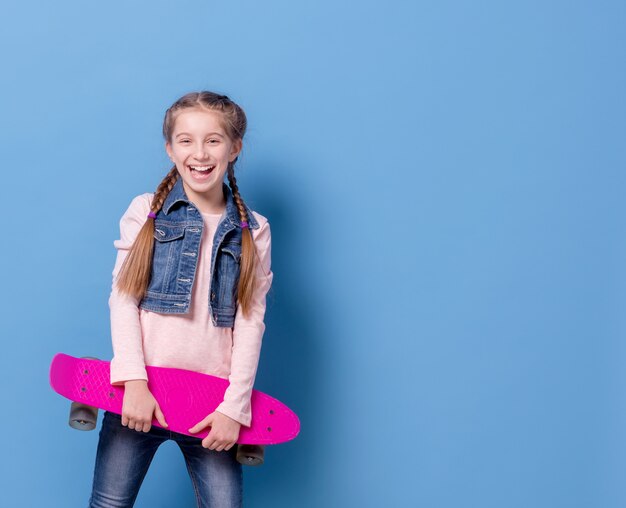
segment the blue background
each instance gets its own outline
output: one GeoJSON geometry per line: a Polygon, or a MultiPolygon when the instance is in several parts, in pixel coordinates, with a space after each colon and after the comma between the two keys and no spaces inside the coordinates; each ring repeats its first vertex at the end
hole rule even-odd
{"type": "MultiPolygon", "coordinates": [[[[626,247],[625,243],[626,137],[626,4],[616,1],[391,1],[73,2],[25,2],[3,5],[0,24],[3,194],[2,210],[3,330],[0,478],[3,506],[86,507],[91,485],[98,433],[76,432],[67,425],[69,403],[48,387],[48,364],[56,352],[111,359],[108,301],[120,218],[134,195],[153,191],[169,168],[160,133],[165,108],[186,91],[206,89],[228,94],[246,110],[250,125],[237,171],[243,198],[272,222],[274,284],[268,299],[267,326],[256,387],[283,400],[300,415],[303,430],[295,441],[267,449],[263,467],[245,469],[245,506],[250,507],[622,507],[626,504],[625,367],[626,247]]],[[[170,441],[160,448],[138,496],[137,507],[193,507],[193,490],[179,449],[170,441]]]]}

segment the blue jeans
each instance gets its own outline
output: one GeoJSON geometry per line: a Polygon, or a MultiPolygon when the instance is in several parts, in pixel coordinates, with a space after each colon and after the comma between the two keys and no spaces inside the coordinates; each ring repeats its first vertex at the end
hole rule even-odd
{"type": "Polygon", "coordinates": [[[105,410],[96,456],[92,493],[89,502],[89,508],[120,508],[133,506],[141,485],[156,451],[160,444],[169,439],[173,439],[182,451],[193,486],[199,508],[238,508],[242,506],[243,490],[243,479],[242,466],[236,459],[237,445],[233,446],[230,450],[219,452],[202,447],[201,439],[170,431],[153,425],[147,433],[137,431],[122,425],[121,416],[105,410]]]}

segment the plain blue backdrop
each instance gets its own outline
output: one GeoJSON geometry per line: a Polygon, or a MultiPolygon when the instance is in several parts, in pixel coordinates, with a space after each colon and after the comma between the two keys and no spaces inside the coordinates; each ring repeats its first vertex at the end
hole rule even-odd
{"type": "MultiPolygon", "coordinates": [[[[246,110],[250,126],[237,170],[243,198],[272,223],[274,285],[268,298],[267,325],[256,386],[289,404],[301,417],[302,433],[292,442],[267,449],[263,467],[244,469],[246,507],[338,507],[617,508],[626,505],[625,370],[626,247],[624,193],[626,189],[626,4],[621,1],[321,1],[37,2],[3,3],[0,19],[3,196],[2,201],[2,304],[0,505],[20,507],[82,507],[88,504],[98,432],[76,432],[67,425],[69,403],[48,386],[48,366],[55,352],[111,359],[108,301],[120,218],[134,195],[153,191],[169,168],[161,136],[162,115],[174,100],[188,91],[207,89],[228,94],[246,110]]],[[[192,487],[178,447],[168,442],[159,449],[136,502],[137,507],[195,507],[192,487]]]]}

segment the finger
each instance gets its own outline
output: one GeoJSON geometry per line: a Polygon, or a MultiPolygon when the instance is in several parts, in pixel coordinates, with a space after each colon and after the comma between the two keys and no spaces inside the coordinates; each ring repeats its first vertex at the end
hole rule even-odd
{"type": "Polygon", "coordinates": [[[144,433],[146,433],[150,431],[151,426],[151,422],[148,422],[143,424],[143,429],[142,429],[144,433]]]}
{"type": "Polygon", "coordinates": [[[124,415],[122,415],[121,422],[123,426],[128,426],[129,422],[128,418],[124,415]]]}
{"type": "Polygon", "coordinates": [[[226,451],[229,451],[234,445],[236,443],[231,443],[223,449],[226,451]]]}
{"type": "Polygon", "coordinates": [[[221,451],[224,445],[224,442],[221,440],[216,440],[212,449],[216,451],[221,451]]]}
{"type": "Polygon", "coordinates": [[[212,450],[217,446],[218,442],[218,440],[215,435],[215,433],[211,428],[211,430],[208,434],[204,439],[203,442],[203,446],[208,449],[212,450]]]}
{"type": "Polygon", "coordinates": [[[160,425],[164,426],[162,427],[167,427],[168,425],[162,412],[158,404],[157,404],[155,408],[155,414],[156,418],[160,425]]]}
{"type": "Polygon", "coordinates": [[[208,426],[212,423],[212,417],[208,416],[188,430],[191,433],[196,433],[208,426]]]}
{"type": "Polygon", "coordinates": [[[203,429],[206,425],[202,422],[199,422],[189,429],[187,430],[191,433],[196,433],[203,429]]]}
{"type": "Polygon", "coordinates": [[[217,443],[217,440],[215,436],[215,432],[211,429],[208,434],[203,441],[203,445],[206,448],[211,450],[214,449],[217,443]]]}

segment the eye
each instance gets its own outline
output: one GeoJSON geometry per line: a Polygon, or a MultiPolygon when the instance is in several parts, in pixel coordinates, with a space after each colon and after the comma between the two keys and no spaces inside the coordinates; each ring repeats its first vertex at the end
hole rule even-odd
{"type": "Polygon", "coordinates": [[[211,139],[210,141],[209,139],[209,143],[214,144],[219,142],[219,140],[215,139],[211,139]]]}
{"type": "Polygon", "coordinates": [[[191,141],[186,139],[185,139],[180,141],[182,143],[188,143],[191,141]]]}

